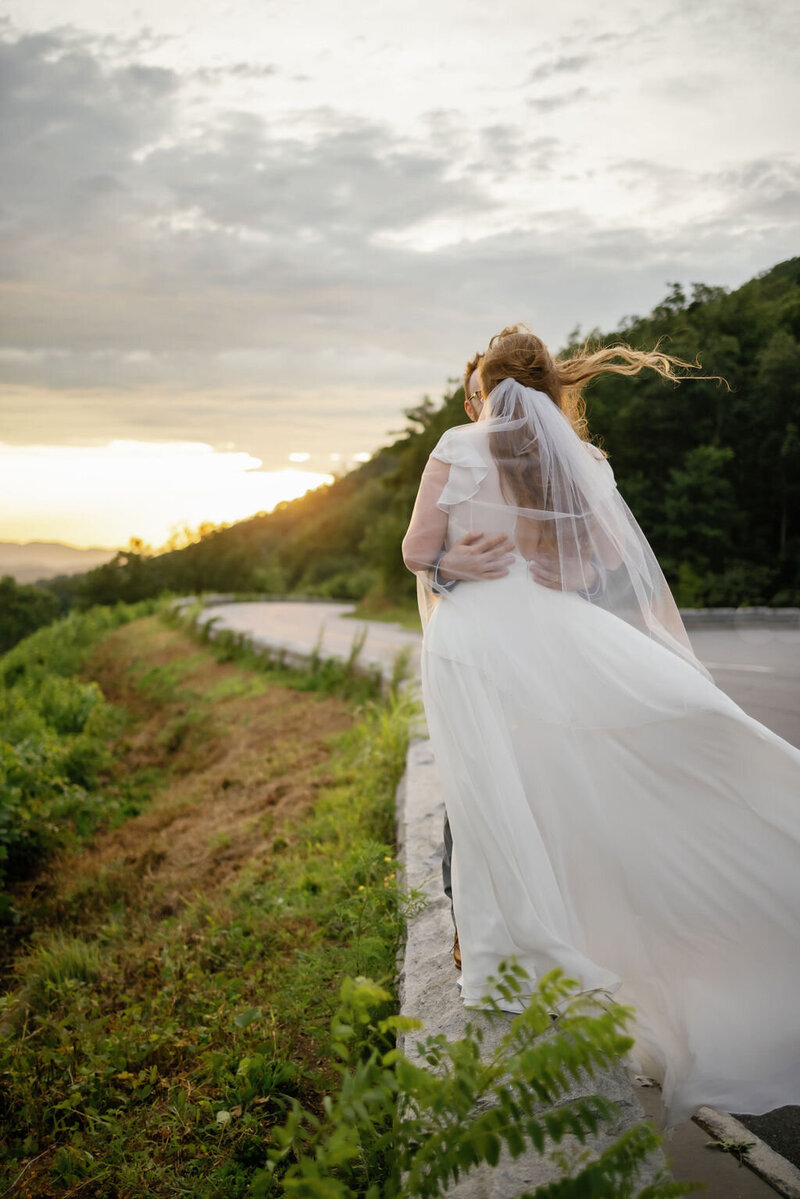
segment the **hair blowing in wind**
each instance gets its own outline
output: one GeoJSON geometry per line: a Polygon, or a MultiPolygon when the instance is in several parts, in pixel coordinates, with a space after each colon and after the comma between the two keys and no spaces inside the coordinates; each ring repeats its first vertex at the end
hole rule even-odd
{"type": "Polygon", "coordinates": [[[718,376],[712,376],[684,373],[702,369],[698,361],[690,362],[661,351],[657,344],[651,351],[637,350],[623,343],[590,351],[587,344],[564,357],[554,358],[543,341],[522,324],[505,327],[491,339],[486,352],[472,360],[473,370],[478,368],[485,395],[489,394],[502,379],[510,377],[525,385],[546,393],[557,406],[568,416],[576,430],[583,438],[588,436],[583,392],[587,384],[600,375],[609,373],[632,376],[648,369],[676,383],[688,378],[720,380],[718,376]]]}
{"type": "MultiPolygon", "coordinates": [[[[651,351],[637,350],[623,343],[591,351],[585,345],[564,358],[554,358],[543,341],[522,324],[507,327],[491,338],[486,353],[477,356],[468,364],[467,371],[478,370],[484,393],[487,397],[503,379],[514,379],[525,386],[546,394],[567,417],[578,435],[585,440],[589,438],[584,391],[587,384],[602,374],[636,375],[646,368],[675,383],[687,378],[716,379],[719,377],[684,373],[702,369],[699,362],[689,362],[659,350],[658,345],[651,351]]],[[[523,448],[526,437],[523,429],[511,430],[494,439],[502,483],[518,503],[525,505],[532,501],[546,507],[546,498],[539,494],[538,475],[530,454],[523,448]]]]}

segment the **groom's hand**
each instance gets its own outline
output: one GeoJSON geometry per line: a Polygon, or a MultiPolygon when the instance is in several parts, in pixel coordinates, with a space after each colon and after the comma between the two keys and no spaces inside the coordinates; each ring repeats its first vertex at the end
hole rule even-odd
{"type": "Polygon", "coordinates": [[[504,534],[498,534],[487,536],[479,532],[473,532],[466,535],[454,543],[452,547],[439,559],[438,570],[439,577],[445,580],[478,580],[500,578],[508,574],[508,568],[513,560],[514,543],[504,534]]]}
{"type": "Polygon", "coordinates": [[[529,561],[529,572],[534,581],[551,589],[560,590],[581,591],[592,587],[597,579],[597,571],[592,564],[569,560],[564,566],[555,555],[541,555],[529,561]]]}

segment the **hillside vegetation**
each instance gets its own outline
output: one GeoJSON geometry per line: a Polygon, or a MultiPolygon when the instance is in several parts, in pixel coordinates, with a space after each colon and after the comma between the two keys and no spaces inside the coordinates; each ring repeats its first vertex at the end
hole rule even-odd
{"type": "MultiPolygon", "coordinates": [[[[675,386],[648,374],[631,380],[608,375],[594,383],[587,394],[590,429],[610,455],[620,489],[649,537],[682,606],[794,605],[800,602],[800,258],[787,260],[733,292],[696,284],[689,296],[676,285],[648,317],[626,319],[614,333],[592,332],[592,343],[612,344],[620,340],[648,349],[660,340],[667,351],[690,360],[698,357],[705,373],[725,376],[732,390],[711,381],[691,381],[675,386]]],[[[52,582],[53,589],[79,605],[137,600],[164,592],[232,591],[325,596],[364,600],[375,609],[384,603],[412,602],[414,581],[402,564],[400,549],[420,475],[430,451],[446,427],[465,421],[460,388],[435,405],[428,399],[409,412],[405,433],[347,476],[275,511],[211,532],[183,550],[152,556],[134,547],[76,580],[52,582]]]]}
{"type": "Polygon", "coordinates": [[[295,673],[222,639],[211,643],[161,614],[121,608],[78,613],[31,636],[0,660],[0,831],[0,864],[4,864],[0,1006],[0,1191],[31,1197],[189,1195],[214,1199],[251,1195],[251,1180],[265,1164],[269,1133],[296,1097],[316,1112],[335,1078],[328,1033],[343,976],[369,974],[387,990],[380,1014],[391,1012],[402,911],[395,875],[394,800],[406,753],[410,700],[368,701],[369,680],[324,667],[295,673]]]}

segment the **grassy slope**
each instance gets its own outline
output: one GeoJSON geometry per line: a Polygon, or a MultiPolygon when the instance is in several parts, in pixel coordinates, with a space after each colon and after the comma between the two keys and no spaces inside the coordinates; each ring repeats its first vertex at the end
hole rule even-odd
{"type": "Polygon", "coordinates": [[[408,722],[401,705],[359,708],[340,698],[301,691],[236,661],[216,661],[221,652],[152,616],[114,630],[97,648],[85,670],[129,716],[113,747],[120,773],[150,768],[154,791],[146,810],[55,861],[16,896],[37,932],[30,947],[17,956],[15,984],[2,1002],[0,1105],[2,1179],[6,1187],[25,1169],[15,1195],[48,1196],[247,1196],[252,1175],[263,1163],[267,1135],[292,1094],[313,1105],[333,1080],[327,1028],[342,975],[365,973],[392,984],[401,917],[394,872],[394,793],[404,762],[408,722]]]}

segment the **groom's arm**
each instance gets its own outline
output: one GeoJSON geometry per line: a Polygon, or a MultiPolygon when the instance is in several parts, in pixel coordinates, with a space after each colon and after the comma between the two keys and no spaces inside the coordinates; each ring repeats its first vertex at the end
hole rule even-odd
{"type": "Polygon", "coordinates": [[[402,544],[403,559],[408,569],[431,580],[436,590],[451,590],[445,585],[467,580],[482,580],[504,577],[512,560],[513,543],[504,533],[487,536],[480,532],[472,532],[457,540],[448,550],[443,550],[448,522],[448,514],[438,507],[438,500],[449,477],[450,465],[432,457],[424,470],[409,526],[402,544]]]}
{"type": "Polygon", "coordinates": [[[508,567],[513,559],[513,542],[504,534],[487,536],[479,532],[472,532],[459,539],[447,550],[442,549],[433,565],[432,580],[434,591],[451,591],[459,581],[492,579],[503,577],[508,574],[508,567]]]}

